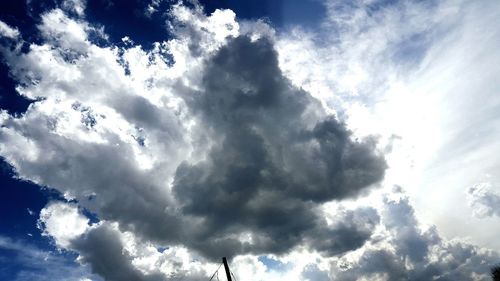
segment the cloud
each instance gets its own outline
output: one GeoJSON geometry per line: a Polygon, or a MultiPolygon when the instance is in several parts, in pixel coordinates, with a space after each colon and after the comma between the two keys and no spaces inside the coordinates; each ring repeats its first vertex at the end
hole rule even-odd
{"type": "Polygon", "coordinates": [[[382,157],[376,154],[374,142],[370,140],[360,142],[352,141],[348,130],[333,117],[326,117],[319,104],[305,92],[295,88],[282,76],[277,64],[277,55],[268,39],[262,38],[252,42],[250,38],[242,36],[234,39],[220,49],[207,63],[201,92],[187,96],[187,103],[200,118],[203,126],[217,142],[211,148],[206,161],[199,162],[194,165],[187,162],[180,165],[176,172],[173,189],[176,196],[180,201],[184,212],[204,219],[206,228],[202,232],[204,237],[212,237],[219,242],[212,247],[221,251],[218,255],[212,252],[210,243],[203,242],[206,251],[215,256],[231,251],[220,243],[227,240],[234,252],[283,252],[300,243],[308,229],[317,228],[319,218],[314,208],[324,202],[356,196],[364,189],[384,178],[385,163],[382,157]],[[226,234],[237,235],[250,233],[254,242],[241,243],[226,234]]]}
{"type": "MultiPolygon", "coordinates": [[[[280,64],[286,76],[290,78],[294,84],[302,87],[320,99],[334,111],[341,113],[356,103],[366,104],[380,102],[377,97],[385,95],[392,83],[417,67],[436,38],[441,38],[448,24],[447,22],[453,13],[453,5],[440,5],[434,2],[408,1],[337,1],[323,0],[327,15],[322,25],[313,31],[296,28],[292,32],[280,34],[277,45],[280,55],[280,64]]],[[[377,133],[382,133],[382,128],[377,128],[377,133]]]]}
{"type": "Polygon", "coordinates": [[[307,237],[309,243],[313,245],[311,248],[315,249],[326,257],[330,257],[349,252],[360,248],[368,241],[372,238],[374,230],[380,222],[380,217],[376,209],[367,207],[363,207],[351,210],[339,210],[334,213],[333,222],[328,227],[321,226],[314,230],[313,234],[307,237]]]}
{"type": "Polygon", "coordinates": [[[39,222],[41,230],[43,229],[45,235],[53,237],[58,246],[65,248],[69,246],[71,240],[76,238],[87,231],[89,220],[85,216],[81,214],[76,206],[72,204],[67,204],[59,202],[54,202],[49,204],[41,210],[39,222]]]}
{"type": "Polygon", "coordinates": [[[482,218],[494,216],[500,216],[500,195],[492,189],[492,185],[486,182],[477,184],[471,187],[467,191],[467,200],[469,205],[472,209],[474,215],[479,218],[482,218]]]}
{"type": "Polygon", "coordinates": [[[18,29],[10,26],[4,22],[2,21],[0,21],[0,34],[2,37],[6,37],[12,39],[16,39],[20,34],[18,29]]]}
{"type": "Polygon", "coordinates": [[[466,191],[480,180],[477,176],[489,174],[495,177],[499,167],[498,159],[490,156],[498,149],[498,116],[498,94],[499,56],[495,46],[500,45],[499,20],[499,7],[495,1],[487,1],[481,4],[469,1],[324,1],[329,5],[330,17],[314,32],[300,30],[279,34],[277,41],[280,64],[284,74],[295,84],[305,89],[346,120],[346,124],[356,136],[379,134],[379,145],[390,144],[393,134],[401,137],[385,156],[389,168],[386,172],[384,186],[401,185],[407,189],[420,215],[437,226],[445,237],[467,237],[475,243],[499,250],[500,243],[493,234],[499,232],[500,224],[473,218],[467,204],[466,191]],[[463,226],[465,220],[468,227],[463,226]]]}
{"type": "Polygon", "coordinates": [[[498,261],[499,256],[496,252],[478,247],[456,240],[449,241],[442,239],[434,227],[425,227],[416,219],[414,210],[405,194],[395,194],[396,198],[385,197],[381,215],[381,224],[383,231],[378,232],[368,244],[356,254],[348,254],[331,263],[330,270],[321,270],[313,266],[305,267],[303,274],[304,278],[313,275],[327,274],[336,280],[485,280],[489,280],[489,268],[498,261]]]}
{"type": "Polygon", "coordinates": [[[106,224],[102,224],[93,228],[87,232],[83,237],[76,239],[71,243],[71,247],[79,253],[81,262],[89,264],[93,272],[101,276],[106,280],[115,281],[140,280],[138,281],[149,280],[164,280],[162,275],[158,274],[144,274],[131,264],[131,260],[124,248],[119,231],[106,224]]]}
{"type": "Polygon", "coordinates": [[[186,248],[210,259],[243,254],[275,253],[283,254],[297,247],[305,246],[331,256],[361,247],[371,234],[371,226],[377,222],[376,210],[344,214],[354,222],[327,224],[318,208],[326,202],[359,196],[382,180],[386,166],[384,159],[376,149],[374,138],[355,140],[342,122],[325,112],[320,103],[303,90],[295,87],[282,75],[272,39],[252,34],[240,34],[232,12],[218,10],[207,18],[196,5],[193,9],[177,4],[172,7],[174,39],[156,44],[153,50],[145,51],[135,45],[100,47],[93,44],[88,34],[95,29],[82,19],[73,19],[60,8],[44,13],[38,27],[44,38],[44,44],[31,43],[27,52],[11,50],[4,53],[12,73],[19,81],[18,91],[35,101],[22,116],[12,116],[2,111],[0,154],[16,168],[17,176],[57,190],[98,216],[103,225],[90,228],[74,204],[52,203],[42,211],[40,220],[46,233],[54,237],[58,246],[78,251],[82,262],[90,264],[93,271],[110,280],[156,278],[155,272],[143,273],[131,262],[139,256],[123,254],[124,245],[117,240],[121,233],[130,233],[139,244],[186,248]],[[330,238],[322,243],[315,242],[314,236],[330,238]],[[104,262],[117,262],[103,268],[104,262]],[[115,255],[115,261],[105,258],[115,255]],[[172,63],[165,54],[173,56],[172,63]],[[118,228],[108,226],[117,222],[118,228]]]}
{"type": "Polygon", "coordinates": [[[86,0],[65,0],[62,2],[62,6],[65,10],[73,12],[77,15],[80,16],[84,16],[85,11],[86,7],[86,0]]]}

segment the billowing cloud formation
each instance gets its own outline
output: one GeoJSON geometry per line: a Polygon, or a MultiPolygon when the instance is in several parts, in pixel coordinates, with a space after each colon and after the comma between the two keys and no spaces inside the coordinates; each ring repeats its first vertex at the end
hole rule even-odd
{"type": "Polygon", "coordinates": [[[414,211],[405,195],[396,193],[397,197],[392,199],[385,197],[381,220],[384,230],[375,236],[365,248],[356,255],[348,255],[332,263],[329,271],[318,269],[311,265],[305,268],[303,277],[329,274],[331,280],[480,280],[489,280],[489,267],[497,261],[499,257],[497,253],[476,247],[460,241],[446,241],[441,238],[434,227],[427,228],[422,226],[415,217],[414,211]]]}
{"type": "Polygon", "coordinates": [[[182,204],[182,210],[186,213],[203,219],[204,223],[200,236],[214,237],[215,245],[203,240],[203,247],[209,252],[218,251],[219,256],[225,252],[268,252],[281,253],[302,242],[304,234],[322,224],[315,208],[318,203],[355,196],[363,189],[381,180],[385,169],[385,161],[375,154],[373,141],[354,142],[343,125],[331,117],[318,121],[322,114],[321,106],[305,92],[296,89],[282,76],[277,64],[277,55],[268,39],[262,38],[252,42],[250,38],[243,36],[231,40],[208,61],[203,78],[202,90],[187,97],[187,103],[200,118],[203,125],[217,142],[213,144],[206,160],[193,165],[185,162],[179,166],[175,175],[173,191],[182,204]],[[226,234],[235,235],[249,233],[252,242],[241,243],[226,234]],[[232,248],[222,247],[226,239],[232,248]]]}
{"type": "Polygon", "coordinates": [[[52,236],[57,244],[62,247],[68,247],[73,239],[86,232],[88,226],[89,220],[79,212],[76,206],[59,202],[53,202],[40,211],[40,220],[39,218],[40,227],[44,230],[44,234],[52,236]]]}
{"type": "Polygon", "coordinates": [[[106,280],[163,280],[164,275],[158,274],[153,274],[145,275],[132,264],[130,258],[124,248],[123,242],[120,233],[115,229],[109,225],[103,224],[103,225],[93,228],[82,237],[73,241],[71,248],[79,252],[83,263],[87,263],[91,265],[92,271],[100,275],[106,280]]]}
{"type": "Polygon", "coordinates": [[[469,205],[472,209],[474,215],[480,218],[488,217],[493,216],[500,216],[500,195],[492,189],[492,185],[489,183],[480,183],[470,187],[467,191],[467,198],[469,205]]]}
{"type": "Polygon", "coordinates": [[[13,75],[20,81],[18,92],[36,100],[23,115],[18,117],[2,112],[2,120],[0,154],[15,167],[19,177],[56,189],[98,215],[103,224],[87,229],[85,220],[77,217],[76,208],[60,204],[48,206],[40,215],[47,233],[54,237],[57,245],[78,251],[82,262],[89,263],[95,272],[110,280],[124,280],[124,275],[138,281],[147,277],[133,267],[117,239],[120,231],[127,231],[136,238],[158,245],[186,247],[210,258],[251,253],[285,253],[298,246],[305,246],[332,255],[360,248],[371,235],[372,226],[378,222],[378,216],[373,209],[345,214],[352,222],[327,223],[319,209],[323,203],[357,196],[383,178],[386,166],[383,157],[376,152],[374,139],[354,140],[345,126],[334,117],[327,115],[321,105],[306,92],[293,86],[281,73],[272,39],[253,33],[239,35],[233,12],[216,10],[210,17],[205,17],[199,7],[191,9],[175,4],[171,10],[177,38],[158,44],[149,52],[138,47],[99,47],[91,42],[89,34],[99,31],[88,22],[68,17],[60,8],[43,14],[39,29],[45,44],[31,44],[27,53],[18,48],[3,51],[13,75]],[[79,225],[75,233],[56,227],[69,218],[79,225]],[[104,267],[105,255],[116,255],[115,263],[104,267]],[[110,222],[116,222],[119,228],[110,228],[110,222]],[[182,28],[176,29],[177,22],[183,22],[182,28]],[[116,272],[109,272],[110,268],[121,268],[116,272]]]}

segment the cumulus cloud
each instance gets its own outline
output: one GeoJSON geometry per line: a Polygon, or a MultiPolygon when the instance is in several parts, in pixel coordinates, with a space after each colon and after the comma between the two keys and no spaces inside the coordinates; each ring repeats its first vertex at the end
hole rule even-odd
{"type": "Polygon", "coordinates": [[[382,180],[386,166],[384,159],[376,149],[374,138],[356,140],[341,121],[326,113],[320,103],[303,90],[294,86],[281,73],[273,40],[258,33],[239,34],[234,12],[217,10],[208,18],[197,5],[191,9],[177,3],[171,10],[174,39],[157,43],[151,52],[134,45],[101,47],[92,43],[88,34],[94,30],[88,22],[68,16],[61,8],[43,13],[39,29],[44,38],[44,44],[31,43],[28,51],[11,50],[4,53],[12,73],[19,81],[18,92],[35,101],[22,116],[12,116],[2,111],[2,120],[0,152],[15,168],[19,177],[59,190],[67,199],[76,200],[80,206],[97,214],[102,224],[90,228],[74,204],[52,203],[42,211],[40,220],[46,233],[54,238],[58,246],[78,251],[82,262],[90,264],[93,271],[110,280],[124,280],[125,276],[135,280],[146,280],[158,278],[155,272],[144,273],[131,261],[139,259],[137,255],[126,255],[119,239],[121,233],[130,233],[140,244],[186,248],[211,259],[242,254],[285,253],[297,247],[305,246],[328,255],[334,255],[360,248],[371,235],[371,226],[378,222],[375,210],[346,213],[344,218],[352,221],[327,224],[319,209],[325,202],[357,197],[382,180]],[[318,243],[313,237],[322,237],[326,240],[318,243]]]}
{"type": "Polygon", "coordinates": [[[321,270],[313,265],[304,268],[303,274],[304,278],[329,274],[331,280],[489,280],[489,267],[497,262],[499,257],[498,253],[471,245],[457,240],[448,241],[440,237],[435,227],[425,227],[416,219],[414,210],[405,194],[398,193],[394,199],[386,195],[384,199],[384,205],[381,211],[381,229],[365,247],[356,253],[346,255],[332,262],[329,270],[321,270]]]}
{"type": "Polygon", "coordinates": [[[80,213],[77,207],[72,204],[67,204],[60,202],[54,202],[49,204],[41,210],[39,222],[44,234],[54,238],[57,245],[64,248],[69,246],[71,240],[86,232],[90,220],[80,213]]]}
{"type": "Polygon", "coordinates": [[[494,216],[500,216],[500,194],[494,191],[491,183],[484,182],[475,185],[471,187],[467,190],[467,201],[473,212],[476,217],[482,218],[494,216]]]}
{"type": "Polygon", "coordinates": [[[106,224],[102,224],[89,230],[81,239],[77,239],[70,245],[73,249],[79,252],[81,262],[90,264],[92,271],[100,275],[106,280],[114,281],[123,280],[163,280],[163,276],[154,274],[146,275],[139,271],[131,262],[131,260],[124,248],[123,242],[120,234],[117,230],[106,224]]]}
{"type": "Polygon", "coordinates": [[[349,252],[361,248],[365,243],[371,239],[375,228],[377,227],[380,221],[380,217],[376,209],[367,207],[362,207],[357,209],[347,210],[339,210],[335,212],[331,225],[324,227],[317,227],[313,234],[308,237],[308,242],[313,245],[312,249],[316,249],[325,256],[330,257],[349,252]]]}
{"type": "MultiPolygon", "coordinates": [[[[201,91],[187,97],[187,102],[195,114],[199,114],[202,124],[217,142],[210,149],[207,160],[193,164],[185,162],[178,167],[175,176],[173,190],[185,213],[201,218],[206,222],[203,237],[213,237],[217,243],[212,247],[227,253],[232,251],[279,252],[286,251],[303,240],[303,233],[318,226],[318,219],[315,208],[319,203],[356,196],[360,191],[382,180],[385,168],[384,159],[375,153],[374,143],[369,140],[358,142],[351,140],[349,131],[333,117],[325,117],[318,102],[314,100],[305,92],[295,88],[282,76],[278,67],[277,56],[270,41],[264,38],[252,42],[250,38],[242,36],[234,39],[220,49],[207,63],[201,91]],[[223,237],[229,233],[233,236],[251,232],[252,242],[240,243],[232,237],[223,237]],[[222,248],[220,243],[226,240],[233,250],[222,248]]],[[[209,243],[203,242],[205,248],[211,247],[209,243]]]]}

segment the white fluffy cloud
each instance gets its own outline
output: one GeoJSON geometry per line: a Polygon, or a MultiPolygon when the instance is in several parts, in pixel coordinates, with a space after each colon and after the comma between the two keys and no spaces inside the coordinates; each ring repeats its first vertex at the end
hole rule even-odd
{"type": "Polygon", "coordinates": [[[76,205],[57,202],[49,204],[40,211],[40,219],[39,221],[44,234],[54,238],[57,245],[64,248],[68,247],[70,245],[70,241],[76,238],[87,231],[89,224],[89,219],[80,213],[76,205]]]}
{"type": "Polygon", "coordinates": [[[6,37],[13,39],[17,38],[20,34],[18,30],[18,29],[12,27],[2,21],[0,21],[0,35],[6,37]]]}
{"type": "MultiPolygon", "coordinates": [[[[44,39],[42,44],[29,43],[29,51],[5,50],[3,54],[18,85],[17,92],[35,101],[22,116],[13,116],[2,110],[0,117],[0,153],[15,169],[19,177],[57,190],[76,203],[51,203],[41,211],[40,220],[45,234],[52,236],[58,246],[79,253],[78,260],[106,280],[206,280],[219,265],[212,258],[231,254],[231,267],[240,280],[398,280],[407,279],[430,280],[485,280],[488,268],[498,257],[496,253],[458,241],[448,241],[440,236],[434,227],[422,227],[408,198],[396,191],[395,200],[385,195],[372,207],[363,206],[363,201],[351,204],[341,201],[365,195],[383,179],[386,163],[378,148],[391,146],[398,138],[389,130],[378,132],[358,125],[371,118],[371,111],[355,122],[367,107],[360,100],[375,100],[378,94],[392,87],[396,74],[419,62],[428,42],[441,30],[432,30],[434,26],[446,27],[456,10],[440,6],[433,12],[424,4],[409,2],[383,8],[382,13],[368,14],[369,3],[357,1],[358,9],[343,9],[344,2],[326,2],[330,16],[325,25],[341,32],[323,39],[339,45],[317,45],[317,35],[296,30],[294,34],[276,35],[270,26],[261,22],[238,23],[232,10],[217,10],[207,17],[199,5],[190,8],[181,4],[172,4],[169,23],[174,38],[156,43],[148,51],[124,37],[125,46],[98,46],[90,40],[89,33],[105,34],[84,19],[85,1],[65,1],[61,8],[44,13],[38,28],[44,39]],[[85,208],[97,214],[101,221],[91,226],[79,209],[85,208]],[[382,134],[378,147],[374,137],[362,138],[374,133],[382,134]],[[412,49],[411,42],[421,42],[421,48],[412,49]],[[353,135],[345,126],[354,129],[353,135]]],[[[16,38],[11,31],[0,26],[5,37],[16,38]]],[[[392,187],[391,178],[385,182],[385,190],[392,187]]],[[[159,7],[159,1],[152,1],[152,9],[159,7]]]]}

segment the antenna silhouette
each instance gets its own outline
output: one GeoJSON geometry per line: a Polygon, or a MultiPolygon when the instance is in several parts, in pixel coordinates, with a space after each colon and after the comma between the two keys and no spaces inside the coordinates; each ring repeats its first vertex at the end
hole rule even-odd
{"type": "Polygon", "coordinates": [[[226,274],[227,279],[228,281],[232,281],[231,275],[227,261],[226,257],[224,257],[222,258],[226,274]]]}

